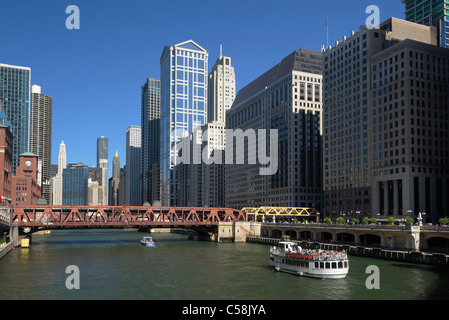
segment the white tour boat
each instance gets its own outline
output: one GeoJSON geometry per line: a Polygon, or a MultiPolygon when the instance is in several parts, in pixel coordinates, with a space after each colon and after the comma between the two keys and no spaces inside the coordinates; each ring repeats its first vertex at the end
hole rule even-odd
{"type": "Polygon", "coordinates": [[[270,247],[270,266],[275,270],[303,276],[326,279],[341,279],[347,276],[349,269],[349,261],[346,251],[339,252],[330,250],[312,249],[303,249],[295,243],[288,241],[282,241],[278,243],[278,246],[270,247]]]}

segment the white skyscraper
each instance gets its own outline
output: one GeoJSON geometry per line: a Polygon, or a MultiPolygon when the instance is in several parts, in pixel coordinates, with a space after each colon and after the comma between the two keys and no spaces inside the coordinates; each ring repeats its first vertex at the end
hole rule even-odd
{"type": "Polygon", "coordinates": [[[63,178],[63,171],[67,166],[66,148],[63,140],[60,145],[59,151],[58,162],[58,171],[57,175],[53,178],[53,191],[52,189],[53,197],[53,205],[62,205],[62,198],[63,192],[62,194],[63,178]]]}
{"type": "Polygon", "coordinates": [[[236,85],[234,68],[231,64],[231,57],[223,57],[221,50],[220,51],[220,55],[209,74],[208,85],[208,122],[218,121],[224,123],[226,120],[226,111],[230,109],[235,97],[235,89],[236,85]]]}
{"type": "Polygon", "coordinates": [[[125,205],[141,205],[140,194],[140,178],[141,156],[141,126],[129,126],[126,132],[126,186],[125,205]]]}

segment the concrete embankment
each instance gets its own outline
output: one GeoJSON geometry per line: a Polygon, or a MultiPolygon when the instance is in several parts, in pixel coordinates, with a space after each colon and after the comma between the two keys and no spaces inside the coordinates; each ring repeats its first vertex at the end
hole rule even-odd
{"type": "MultiPolygon", "coordinates": [[[[416,252],[396,250],[378,248],[361,246],[353,246],[345,244],[337,244],[321,243],[314,241],[291,240],[304,248],[341,251],[345,250],[350,255],[359,256],[404,262],[423,264],[446,267],[449,267],[449,255],[442,253],[436,253],[416,252]]],[[[275,238],[253,237],[248,236],[246,241],[250,243],[255,243],[271,245],[277,245],[280,240],[275,238]]]]}
{"type": "Polygon", "coordinates": [[[0,261],[13,247],[11,242],[7,243],[4,243],[0,244],[0,261]]]}

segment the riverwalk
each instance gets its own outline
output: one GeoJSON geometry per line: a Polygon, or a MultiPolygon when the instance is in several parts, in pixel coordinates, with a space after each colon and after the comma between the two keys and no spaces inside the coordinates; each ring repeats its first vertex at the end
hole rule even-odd
{"type": "MultiPolygon", "coordinates": [[[[418,252],[398,250],[394,250],[375,247],[359,246],[352,246],[347,244],[321,243],[316,241],[296,240],[289,240],[296,243],[303,248],[328,250],[341,251],[345,250],[350,255],[381,259],[392,260],[396,261],[414,263],[432,265],[436,266],[449,267],[449,255],[442,253],[422,252],[418,252]]],[[[245,242],[263,244],[275,246],[282,240],[279,238],[273,238],[248,236],[245,242]]]]}

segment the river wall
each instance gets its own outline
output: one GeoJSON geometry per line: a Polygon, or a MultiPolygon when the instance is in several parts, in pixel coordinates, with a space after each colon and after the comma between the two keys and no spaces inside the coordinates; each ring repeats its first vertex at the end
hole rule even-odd
{"type": "MultiPolygon", "coordinates": [[[[381,259],[412,263],[432,265],[436,266],[449,267],[449,255],[441,253],[436,253],[418,252],[394,250],[380,248],[361,246],[354,246],[343,244],[336,244],[322,243],[314,241],[307,241],[289,240],[296,243],[304,248],[341,251],[345,250],[349,255],[358,256],[381,259]]],[[[280,239],[248,236],[245,242],[252,243],[256,243],[270,245],[277,245],[280,239]]]]}

